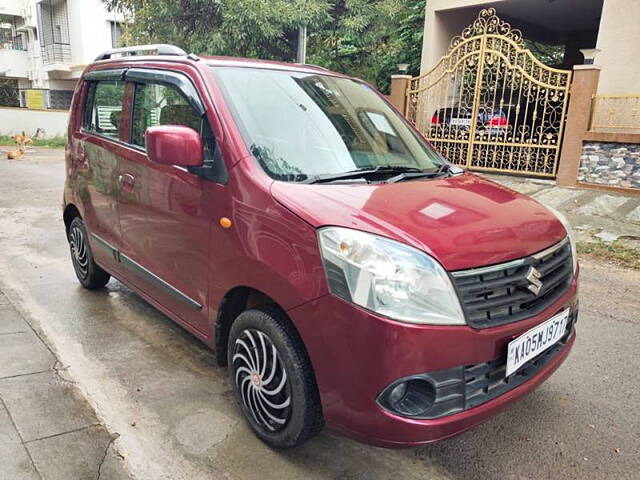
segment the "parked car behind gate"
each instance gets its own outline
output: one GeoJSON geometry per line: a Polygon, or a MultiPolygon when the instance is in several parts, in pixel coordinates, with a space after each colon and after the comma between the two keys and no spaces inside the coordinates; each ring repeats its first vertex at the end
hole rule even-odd
{"type": "MultiPolygon", "coordinates": [[[[431,134],[435,137],[454,129],[459,130],[469,130],[472,124],[473,113],[471,108],[459,107],[447,107],[436,110],[431,119],[431,134]]],[[[510,122],[508,115],[503,109],[486,107],[481,107],[477,113],[476,128],[479,133],[484,134],[490,137],[501,137],[506,135],[515,122],[510,122]]]]}
{"type": "Polygon", "coordinates": [[[542,383],[564,361],[575,340],[578,270],[574,245],[566,220],[529,198],[449,164],[367,83],[313,66],[189,55],[170,45],[121,48],[101,55],[85,71],[74,94],[66,152],[64,218],[74,269],[81,284],[90,290],[105,286],[112,275],[214,349],[220,365],[227,365],[240,409],[256,434],[274,448],[300,445],[324,425],[358,440],[387,447],[419,445],[455,435],[482,422],[542,383]]]}

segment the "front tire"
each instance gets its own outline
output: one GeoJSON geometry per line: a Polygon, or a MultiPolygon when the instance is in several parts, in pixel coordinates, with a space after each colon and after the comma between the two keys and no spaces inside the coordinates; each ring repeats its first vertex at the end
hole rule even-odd
{"type": "Polygon", "coordinates": [[[104,287],[110,279],[110,275],[99,266],[95,262],[88,240],[88,236],[84,222],[80,217],[75,217],[70,224],[68,232],[68,238],[73,266],[77,277],[82,286],[91,290],[104,287]]]}
{"type": "Polygon", "coordinates": [[[258,437],[270,446],[276,448],[290,448],[300,445],[319,432],[323,424],[319,395],[307,353],[298,334],[283,314],[275,309],[247,310],[239,316],[232,325],[229,337],[227,354],[231,380],[234,386],[235,397],[252,429],[258,437]]]}

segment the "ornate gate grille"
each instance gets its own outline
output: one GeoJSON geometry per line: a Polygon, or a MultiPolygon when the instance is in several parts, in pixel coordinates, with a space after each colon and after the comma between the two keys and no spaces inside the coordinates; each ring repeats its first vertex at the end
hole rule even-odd
{"type": "Polygon", "coordinates": [[[524,46],[521,32],[497,17],[494,8],[482,10],[476,20],[452,41],[448,52],[430,72],[411,79],[407,92],[406,115],[440,152],[452,162],[473,170],[497,171],[551,177],[555,176],[559,157],[572,72],[548,67],[538,60],[524,46]]]}

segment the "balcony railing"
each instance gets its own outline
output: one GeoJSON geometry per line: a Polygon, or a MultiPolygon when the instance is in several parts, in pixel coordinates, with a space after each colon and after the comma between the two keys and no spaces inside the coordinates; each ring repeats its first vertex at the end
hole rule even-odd
{"type": "Polygon", "coordinates": [[[27,50],[26,45],[24,39],[22,35],[14,35],[10,29],[0,29],[0,49],[9,50],[27,50]]]}
{"type": "Polygon", "coordinates": [[[42,60],[44,65],[61,64],[67,64],[71,62],[71,49],[69,44],[53,43],[48,45],[42,45],[42,60]]]}
{"type": "Polygon", "coordinates": [[[593,99],[592,113],[590,125],[590,130],[600,132],[640,133],[640,95],[595,95],[593,99]]]}
{"type": "Polygon", "coordinates": [[[42,52],[42,60],[44,65],[65,64],[71,63],[70,35],[67,12],[67,4],[66,0],[41,0],[37,3],[38,15],[38,21],[39,39],[42,52]]]}

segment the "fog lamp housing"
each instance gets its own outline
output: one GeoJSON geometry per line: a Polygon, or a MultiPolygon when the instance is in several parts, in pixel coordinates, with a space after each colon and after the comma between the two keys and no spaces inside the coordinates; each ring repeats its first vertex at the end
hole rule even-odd
{"type": "Polygon", "coordinates": [[[401,381],[395,386],[391,390],[388,397],[390,408],[403,416],[412,417],[423,415],[431,409],[435,400],[436,394],[435,387],[430,381],[420,378],[405,380],[401,381]]]}
{"type": "Polygon", "coordinates": [[[462,366],[448,369],[411,376],[399,379],[393,382],[382,391],[377,399],[377,403],[383,408],[393,414],[404,417],[418,419],[432,419],[458,412],[464,410],[464,377],[462,366]]]}

